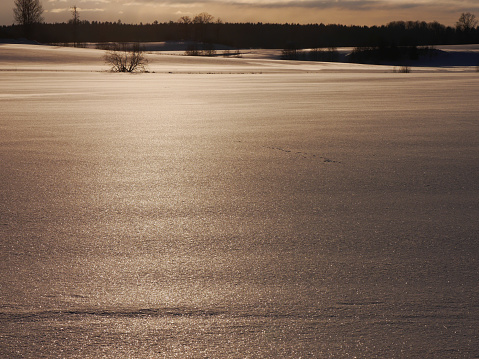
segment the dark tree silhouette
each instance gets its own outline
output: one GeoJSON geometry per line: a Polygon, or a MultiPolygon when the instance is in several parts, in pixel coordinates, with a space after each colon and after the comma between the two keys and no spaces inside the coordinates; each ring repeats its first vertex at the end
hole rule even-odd
{"type": "Polygon", "coordinates": [[[456,28],[461,31],[469,31],[473,29],[477,26],[478,22],[475,15],[468,12],[466,13],[462,13],[459,19],[456,24],[456,28]]]}
{"type": "Polygon", "coordinates": [[[192,19],[188,16],[181,16],[177,21],[177,22],[179,25],[179,33],[182,39],[186,39],[190,37],[190,26],[192,23],[192,19]]]}
{"type": "Polygon", "coordinates": [[[14,18],[15,22],[23,27],[24,34],[27,38],[31,38],[34,25],[39,23],[43,21],[42,15],[44,10],[39,0],[15,0],[14,4],[15,6],[13,10],[14,12],[14,18]]]}
{"type": "Polygon", "coordinates": [[[209,14],[210,13],[202,12],[194,17],[192,21],[193,23],[198,24],[209,24],[209,23],[213,22],[214,18],[215,17],[209,14]]]}
{"type": "Polygon", "coordinates": [[[210,42],[210,39],[208,35],[209,24],[213,23],[214,17],[208,13],[204,12],[198,14],[192,19],[192,23],[194,27],[194,40],[202,42],[210,42]]]}
{"type": "Polygon", "coordinates": [[[70,21],[74,24],[78,24],[80,20],[80,17],[78,9],[76,5],[74,5],[71,9],[71,11],[72,17],[70,21]]]}
{"type": "Polygon", "coordinates": [[[76,5],[75,4],[72,8],[71,13],[72,13],[72,17],[70,21],[71,24],[73,29],[72,33],[74,46],[78,46],[78,27],[80,20],[80,18],[78,10],[76,5]]]}
{"type": "MultiPolygon", "coordinates": [[[[377,47],[388,48],[412,46],[444,45],[455,44],[479,44],[479,28],[472,28],[468,31],[462,31],[456,27],[444,26],[437,22],[428,23],[419,21],[398,21],[379,26],[349,26],[330,24],[310,24],[304,25],[294,24],[240,23],[216,22],[208,16],[199,16],[194,24],[193,18],[185,17],[175,22],[144,24],[127,24],[115,22],[104,22],[81,20],[78,25],[78,40],[85,42],[149,42],[172,41],[197,42],[199,51],[202,43],[221,44],[231,48],[261,48],[280,49],[287,48],[289,44],[295,44],[297,49],[326,49],[332,47],[377,47]]],[[[72,42],[72,25],[68,23],[42,23],[35,26],[35,40],[48,43],[59,43],[72,42]]],[[[0,36],[18,39],[20,26],[0,26],[0,36]]]]}
{"type": "Polygon", "coordinates": [[[179,18],[177,22],[181,24],[191,24],[192,22],[191,18],[188,16],[183,16],[179,18]]]}

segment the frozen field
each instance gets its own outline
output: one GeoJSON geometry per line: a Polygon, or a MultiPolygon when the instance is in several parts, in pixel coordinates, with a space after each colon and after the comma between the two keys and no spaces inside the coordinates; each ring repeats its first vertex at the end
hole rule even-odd
{"type": "Polygon", "coordinates": [[[407,74],[393,73],[390,67],[277,61],[253,54],[242,59],[198,58],[150,53],[150,74],[109,74],[98,49],[71,49],[26,45],[0,45],[0,357],[11,358],[402,358],[479,358],[479,74],[471,67],[429,68],[407,74]]]}

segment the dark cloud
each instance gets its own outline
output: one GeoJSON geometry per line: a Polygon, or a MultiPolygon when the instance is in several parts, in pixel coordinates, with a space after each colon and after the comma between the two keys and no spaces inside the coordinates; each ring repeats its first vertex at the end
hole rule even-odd
{"type": "MultiPolygon", "coordinates": [[[[387,10],[391,11],[398,10],[430,7],[432,8],[455,9],[458,11],[473,11],[479,9],[479,5],[472,0],[468,1],[424,1],[421,2],[408,0],[404,1],[376,0],[278,0],[259,0],[255,1],[251,0],[164,0],[160,1],[146,0],[121,0],[117,3],[134,4],[138,5],[143,4],[177,7],[184,5],[197,6],[207,6],[210,4],[214,4],[226,6],[230,5],[255,8],[289,8],[322,9],[332,9],[364,11],[387,10]]],[[[95,1],[93,0],[82,0],[85,1],[95,1]]]]}
{"type": "MultiPolygon", "coordinates": [[[[383,2],[374,1],[370,0],[358,0],[360,1],[348,0],[344,1],[340,0],[336,1],[318,0],[314,0],[298,1],[291,0],[287,1],[262,2],[260,1],[253,4],[254,6],[263,7],[272,7],[276,8],[287,7],[312,8],[317,9],[333,9],[364,10],[370,10],[377,9],[383,2]]],[[[236,5],[241,5],[241,2],[237,2],[236,5]]]]}

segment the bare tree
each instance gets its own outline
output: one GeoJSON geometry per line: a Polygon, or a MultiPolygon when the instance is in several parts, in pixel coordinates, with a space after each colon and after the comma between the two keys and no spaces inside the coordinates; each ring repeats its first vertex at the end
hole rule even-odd
{"type": "Polygon", "coordinates": [[[112,45],[110,49],[105,53],[104,59],[107,64],[111,66],[111,71],[116,72],[126,72],[145,71],[145,67],[148,63],[148,60],[145,58],[144,53],[139,44],[137,43],[133,45],[122,43],[117,43],[112,45]]]}
{"type": "Polygon", "coordinates": [[[192,20],[194,27],[194,36],[195,40],[202,42],[210,42],[209,34],[208,32],[209,28],[209,24],[213,23],[214,17],[208,13],[204,12],[196,15],[192,20]]]}
{"type": "Polygon", "coordinates": [[[78,9],[76,5],[74,5],[71,9],[72,18],[71,21],[74,24],[78,24],[80,20],[79,21],[80,17],[78,9]]]}
{"type": "Polygon", "coordinates": [[[31,37],[33,28],[34,25],[43,21],[42,15],[44,10],[39,0],[15,0],[14,3],[15,6],[13,10],[14,12],[14,18],[15,22],[23,27],[24,33],[26,37],[31,37]]]}
{"type": "Polygon", "coordinates": [[[192,21],[193,23],[198,24],[209,24],[209,23],[213,22],[214,18],[215,17],[209,14],[210,13],[202,12],[194,17],[192,21]]]}
{"type": "Polygon", "coordinates": [[[475,15],[468,12],[466,13],[462,13],[459,19],[456,24],[456,28],[459,30],[464,31],[469,31],[473,29],[477,26],[478,22],[475,15]]]}
{"type": "Polygon", "coordinates": [[[72,17],[70,21],[69,22],[71,23],[73,30],[73,40],[74,46],[78,46],[78,41],[77,37],[78,33],[78,26],[80,19],[78,8],[75,4],[71,9],[72,17]]]}
{"type": "Polygon", "coordinates": [[[183,16],[179,18],[177,22],[181,24],[191,24],[192,22],[191,18],[188,16],[183,16]]]}

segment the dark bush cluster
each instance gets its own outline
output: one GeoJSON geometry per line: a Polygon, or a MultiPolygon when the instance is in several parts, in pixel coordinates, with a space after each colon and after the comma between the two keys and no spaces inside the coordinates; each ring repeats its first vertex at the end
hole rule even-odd
{"type": "Polygon", "coordinates": [[[145,67],[148,63],[143,51],[138,43],[133,44],[121,43],[116,43],[114,44],[110,44],[106,47],[107,53],[103,56],[106,63],[111,66],[111,71],[116,72],[126,72],[145,71],[145,67]]]}
{"type": "Polygon", "coordinates": [[[185,55],[190,56],[215,56],[216,54],[216,50],[214,44],[208,43],[200,43],[202,44],[194,43],[189,43],[185,51],[185,55]]]}
{"type": "Polygon", "coordinates": [[[336,62],[340,61],[340,55],[336,47],[330,47],[328,48],[316,48],[309,50],[300,50],[293,48],[286,48],[282,50],[281,59],[286,60],[316,61],[325,62],[336,62]]]}
{"type": "Polygon", "coordinates": [[[390,46],[384,47],[359,47],[354,49],[348,56],[348,62],[371,64],[388,64],[407,63],[413,61],[418,60],[420,56],[427,56],[431,57],[436,55],[436,50],[431,47],[426,47],[406,46],[404,47],[390,46]]]}

